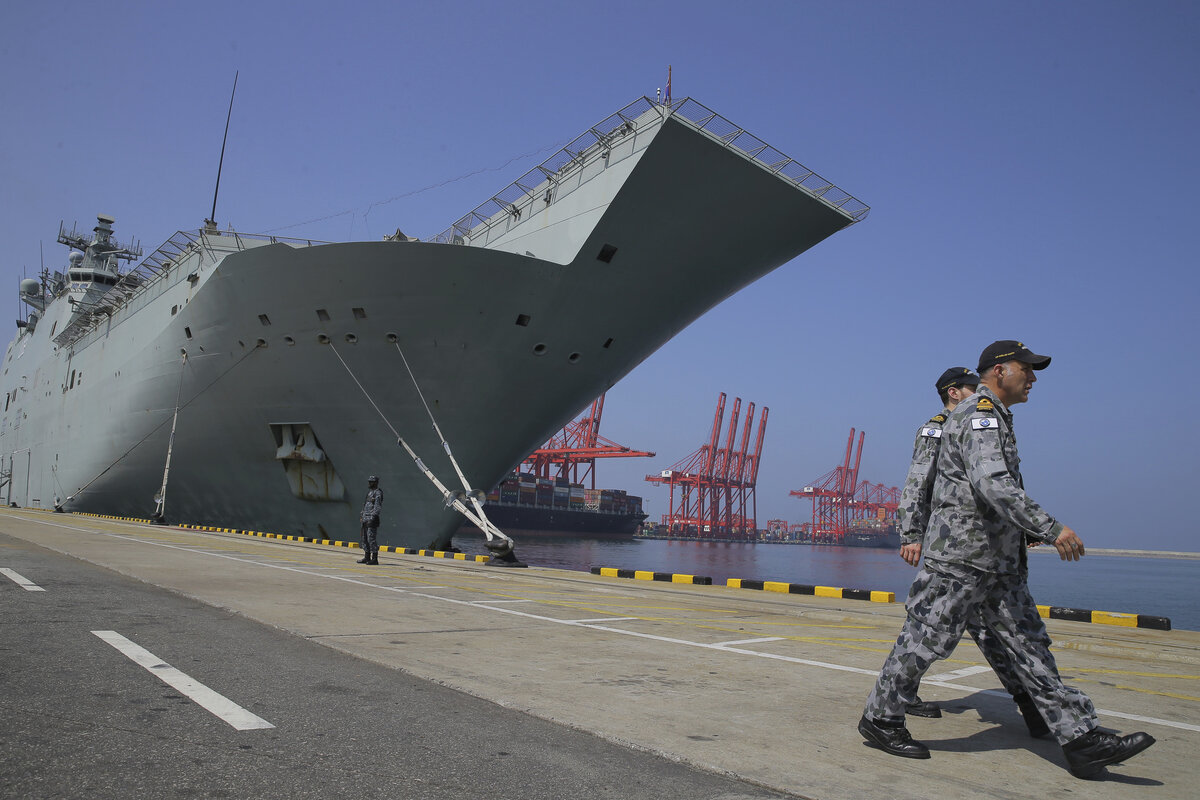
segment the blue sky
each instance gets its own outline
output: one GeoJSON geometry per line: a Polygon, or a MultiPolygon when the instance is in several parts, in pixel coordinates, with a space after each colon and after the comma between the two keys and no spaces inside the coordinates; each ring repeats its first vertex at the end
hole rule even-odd
{"type": "Polygon", "coordinates": [[[119,240],[139,238],[147,251],[208,216],[233,74],[241,70],[216,218],[241,230],[328,239],[377,238],[397,227],[422,238],[436,233],[591,125],[640,95],[653,95],[673,65],[675,98],[692,96],[871,205],[871,215],[723,303],[673,340],[609,392],[602,434],[659,457],[603,463],[600,483],[642,494],[655,518],[666,510],[666,492],[641,480],[693,452],[707,436],[719,391],[771,408],[758,488],[759,519],[806,520],[810,507],[787,494],[838,464],[851,426],[867,432],[860,478],[892,485],[902,482],[916,427],[939,407],[931,383],[949,365],[973,366],[982,347],[996,338],[1017,338],[1055,359],[1015,418],[1029,494],[1094,546],[1197,550],[1198,433],[1188,399],[1197,395],[1197,189],[1200,185],[1200,6],[1190,2],[1079,2],[703,2],[511,3],[9,3],[1,13],[0,227],[8,249],[0,274],[15,318],[19,278],[37,271],[42,244],[47,265],[61,266],[66,252],[55,240],[60,219],[90,227],[97,212],[115,215],[119,240]]]}

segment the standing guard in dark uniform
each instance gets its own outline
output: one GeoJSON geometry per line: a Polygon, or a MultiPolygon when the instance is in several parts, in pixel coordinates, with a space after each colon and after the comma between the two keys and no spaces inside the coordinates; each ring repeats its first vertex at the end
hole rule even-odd
{"type": "Polygon", "coordinates": [[[378,477],[373,475],[368,478],[368,490],[360,516],[361,526],[361,534],[360,543],[365,555],[357,563],[372,565],[378,565],[378,549],[377,536],[380,523],[380,514],[383,501],[383,495],[382,490],[378,488],[378,477]]]}
{"type": "Polygon", "coordinates": [[[868,742],[894,755],[911,758],[930,758],[928,747],[912,739],[905,725],[906,706],[915,700],[921,678],[934,661],[948,657],[961,638],[968,621],[978,617],[999,640],[1021,682],[1063,750],[1070,772],[1078,778],[1099,777],[1107,765],[1126,760],[1154,744],[1154,738],[1143,732],[1122,736],[1099,729],[1093,704],[1085,694],[1063,683],[1050,649],[1050,638],[1022,575],[1027,540],[1053,543],[1063,560],[1077,560],[1084,555],[1083,542],[1074,530],[1051,517],[1024,492],[1010,406],[1026,401],[1037,371],[1049,366],[1050,357],[1035,354],[1018,341],[1002,339],[986,347],[979,360],[980,390],[953,410],[943,426],[925,545],[925,560],[908,595],[906,621],[870,695],[857,729],[868,742]]]}

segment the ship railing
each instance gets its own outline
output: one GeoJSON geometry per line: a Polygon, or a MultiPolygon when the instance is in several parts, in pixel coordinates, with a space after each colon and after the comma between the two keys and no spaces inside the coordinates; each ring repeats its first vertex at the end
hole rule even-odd
{"type": "Polygon", "coordinates": [[[774,174],[784,179],[830,206],[844,212],[854,223],[863,220],[869,212],[869,206],[753,135],[691,98],[686,98],[670,106],[673,115],[729,147],[749,157],[774,174]]]}
{"type": "Polygon", "coordinates": [[[665,108],[644,97],[634,101],[577,136],[565,146],[454,223],[443,232],[425,241],[435,243],[462,243],[474,239],[512,216],[519,218],[526,208],[540,198],[547,206],[557,198],[555,188],[570,174],[598,158],[602,158],[613,144],[652,125],[659,124],[666,115],[665,108]],[[657,109],[658,114],[646,114],[657,109]]]}
{"type": "Polygon", "coordinates": [[[249,234],[226,230],[201,229],[192,231],[178,231],[162,245],[127,272],[122,274],[116,285],[103,295],[91,302],[77,302],[75,315],[69,324],[52,340],[56,346],[63,347],[71,345],[98,329],[101,323],[123,310],[132,310],[136,301],[143,305],[186,276],[180,272],[173,281],[166,280],[172,268],[202,249],[216,262],[219,250],[241,251],[263,243],[282,244],[299,247],[327,243],[318,240],[275,236],[268,234],[249,234]]]}
{"type": "Polygon", "coordinates": [[[426,242],[462,244],[479,238],[494,226],[519,216],[539,198],[547,205],[555,201],[555,186],[571,173],[606,155],[614,143],[627,136],[659,124],[670,115],[721,144],[746,156],[763,168],[847,216],[852,223],[863,220],[869,212],[869,206],[809,169],[695,100],[686,98],[667,105],[642,96],[578,136],[567,145],[426,242]]]}
{"type": "Polygon", "coordinates": [[[215,251],[210,240],[218,238],[224,243],[232,243],[235,250],[244,250],[260,242],[288,244],[294,246],[309,246],[326,243],[311,239],[284,237],[267,234],[248,234],[229,230],[202,229],[194,231],[179,231],[125,275],[138,273],[146,280],[151,280],[170,269],[182,257],[199,248],[205,248],[215,255],[215,251]]]}

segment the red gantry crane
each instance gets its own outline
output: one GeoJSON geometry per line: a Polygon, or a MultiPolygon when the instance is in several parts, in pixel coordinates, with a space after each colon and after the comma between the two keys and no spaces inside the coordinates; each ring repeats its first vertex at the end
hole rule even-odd
{"type": "Polygon", "coordinates": [[[789,496],[810,497],[813,503],[812,522],[806,533],[813,542],[841,543],[849,530],[874,524],[894,521],[900,493],[899,488],[857,481],[865,433],[860,431],[856,452],[853,447],[856,430],[851,428],[843,464],[826,473],[801,489],[790,491],[789,496]],[[854,465],[850,460],[854,451],[854,465]]]}
{"type": "Polygon", "coordinates": [[[569,423],[543,446],[529,455],[521,465],[521,470],[542,478],[566,478],[576,484],[581,483],[580,476],[591,481],[591,488],[595,490],[595,459],[600,458],[629,457],[653,457],[656,453],[635,450],[611,441],[599,435],[599,429],[605,398],[603,393],[592,404],[589,412],[569,423]]]}
{"type": "Polygon", "coordinates": [[[883,524],[895,522],[901,490],[896,486],[888,487],[883,484],[873,484],[868,481],[864,481],[857,487],[851,509],[850,528],[862,527],[866,524],[883,524]]]}
{"type": "Polygon", "coordinates": [[[735,445],[742,400],[736,397],[723,447],[720,440],[727,396],[721,392],[708,442],[693,453],[657,475],[646,475],[646,480],[656,485],[667,484],[670,488],[670,512],[662,517],[663,524],[674,534],[699,538],[733,540],[752,540],[756,538],[756,506],[755,489],[769,408],[763,406],[752,453],[749,448],[753,430],[755,405],[751,402],[741,431],[740,444],[735,445]]]}

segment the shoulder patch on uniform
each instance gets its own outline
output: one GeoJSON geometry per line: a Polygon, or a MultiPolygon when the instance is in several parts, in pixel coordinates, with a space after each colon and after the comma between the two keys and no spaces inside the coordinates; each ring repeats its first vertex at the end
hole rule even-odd
{"type": "Polygon", "coordinates": [[[936,423],[940,424],[945,422],[947,418],[945,414],[937,414],[930,419],[930,423],[936,423]]]}
{"type": "Polygon", "coordinates": [[[981,417],[977,418],[972,418],[971,423],[972,430],[986,430],[996,428],[998,427],[995,419],[990,417],[981,417]]]}
{"type": "Polygon", "coordinates": [[[994,404],[987,398],[985,397],[980,399],[976,405],[976,411],[989,412],[994,410],[994,404]]]}
{"type": "Polygon", "coordinates": [[[943,431],[940,427],[929,426],[922,429],[921,435],[925,437],[939,439],[942,437],[943,431]]]}

